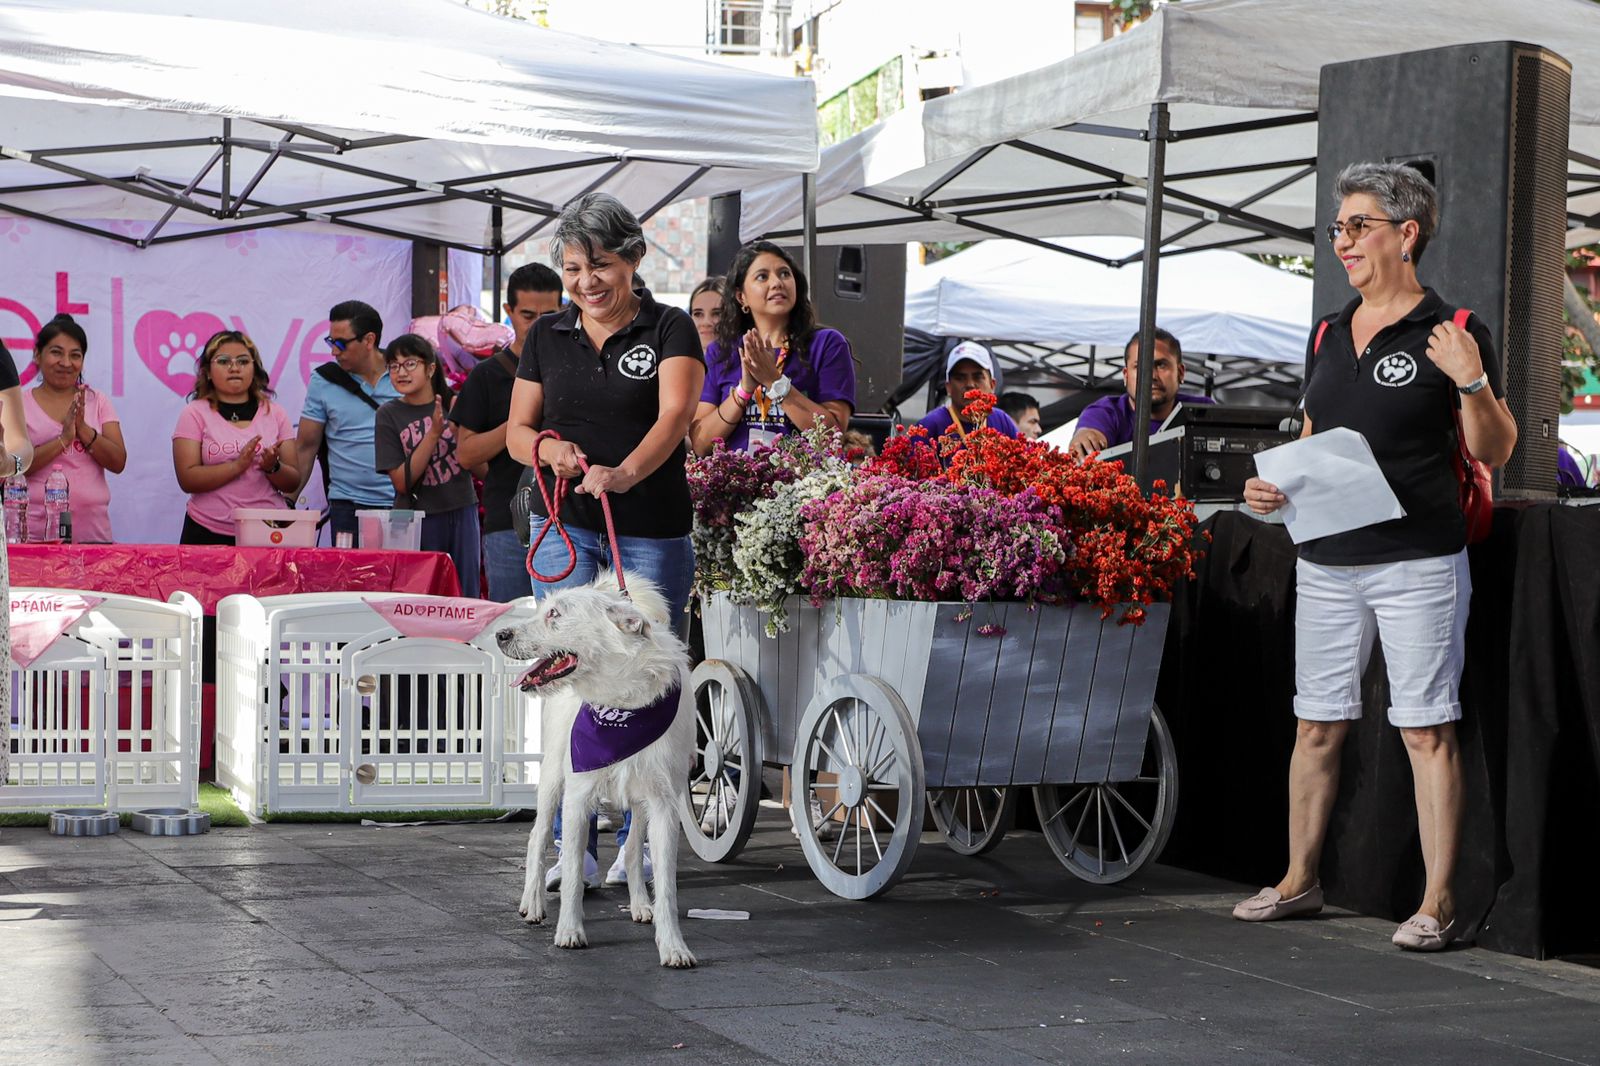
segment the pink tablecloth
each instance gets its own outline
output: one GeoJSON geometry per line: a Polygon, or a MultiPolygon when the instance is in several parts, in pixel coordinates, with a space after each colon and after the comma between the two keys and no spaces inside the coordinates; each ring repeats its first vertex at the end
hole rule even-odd
{"type": "Polygon", "coordinates": [[[461,595],[451,557],[437,552],[369,551],[345,549],[154,545],[85,545],[25,544],[8,546],[12,587],[68,588],[165,599],[182,590],[195,596],[209,616],[223,597],[241,592],[260,596],[333,591],[395,591],[448,596],[461,595]]]}

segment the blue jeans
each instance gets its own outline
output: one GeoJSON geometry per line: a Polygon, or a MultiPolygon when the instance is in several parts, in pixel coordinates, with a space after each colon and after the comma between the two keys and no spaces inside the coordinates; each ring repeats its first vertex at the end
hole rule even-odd
{"type": "MultiPolygon", "coordinates": [[[[693,548],[689,537],[665,538],[628,537],[619,535],[617,539],[624,567],[653,581],[660,589],[667,603],[675,630],[681,638],[686,636],[688,622],[686,610],[694,576],[693,548]]],[[[571,574],[557,582],[533,582],[536,595],[543,596],[561,589],[590,583],[602,569],[611,569],[612,561],[606,534],[568,525],[567,530],[577,555],[577,561],[571,574]]],[[[566,568],[569,558],[565,545],[553,529],[545,538],[534,557],[535,568],[542,573],[555,574],[566,568]]],[[[619,848],[624,844],[631,826],[630,811],[616,834],[619,848]]],[[[591,820],[588,848],[592,855],[596,850],[594,825],[591,820]]],[[[562,838],[559,811],[554,822],[555,839],[562,838]]],[[[542,520],[535,515],[532,535],[537,536],[542,520]]]]}
{"type": "Polygon", "coordinates": [[[526,569],[527,550],[520,542],[514,529],[486,533],[483,537],[484,566],[487,576],[490,601],[502,603],[532,595],[532,581],[526,569]]]}
{"type": "Polygon", "coordinates": [[[450,555],[457,573],[461,596],[478,599],[481,589],[480,574],[481,556],[478,511],[475,504],[444,512],[424,514],[419,547],[425,551],[440,551],[450,555]]]}
{"type": "MultiPolygon", "coordinates": [[[[618,546],[625,569],[639,574],[657,584],[667,603],[675,632],[682,638],[687,636],[688,620],[686,610],[694,578],[694,556],[690,537],[654,538],[618,536],[618,546]]],[[[603,570],[610,570],[612,562],[605,534],[568,525],[567,530],[577,554],[577,562],[569,576],[555,582],[534,582],[534,593],[541,597],[555,591],[589,583],[603,570]]],[[[545,574],[558,573],[567,567],[569,558],[566,547],[557,533],[553,530],[540,545],[534,559],[536,569],[545,574]]],[[[537,537],[542,519],[535,516],[533,536],[537,537]]]]}

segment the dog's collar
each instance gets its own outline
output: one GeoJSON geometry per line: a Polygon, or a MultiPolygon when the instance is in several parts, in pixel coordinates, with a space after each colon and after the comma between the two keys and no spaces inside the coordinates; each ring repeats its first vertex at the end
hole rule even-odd
{"type": "Polygon", "coordinates": [[[675,719],[680,698],[680,686],[675,683],[666,693],[643,707],[628,709],[611,708],[582,703],[571,732],[570,751],[573,772],[584,772],[603,769],[638,753],[662,737],[675,719]]]}

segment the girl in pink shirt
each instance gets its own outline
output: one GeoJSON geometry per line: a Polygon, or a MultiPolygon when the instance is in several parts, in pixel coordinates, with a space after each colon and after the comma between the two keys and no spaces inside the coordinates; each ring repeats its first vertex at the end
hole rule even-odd
{"type": "Polygon", "coordinates": [[[295,431],[285,410],[271,401],[267,374],[256,345],[239,331],[221,331],[207,341],[197,367],[195,398],[181,413],[173,435],[173,455],[178,484],[190,494],[180,544],[235,544],[234,510],[241,508],[288,508],[283,492],[293,493],[299,486],[294,444],[295,431]]]}
{"type": "Polygon", "coordinates": [[[39,372],[39,383],[25,394],[22,403],[30,439],[34,444],[34,457],[26,475],[29,484],[28,537],[34,542],[45,538],[44,484],[57,466],[67,475],[74,541],[108,543],[113,540],[108,508],[110,495],[105,472],[119,473],[125,468],[127,455],[118,418],[108,396],[85,385],[82,374],[87,347],[86,334],[70,315],[62,314],[48,322],[38,333],[33,357],[39,372]]]}

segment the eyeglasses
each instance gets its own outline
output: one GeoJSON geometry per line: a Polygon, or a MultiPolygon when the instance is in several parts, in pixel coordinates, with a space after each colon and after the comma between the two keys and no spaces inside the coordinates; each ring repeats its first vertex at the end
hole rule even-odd
{"type": "Polygon", "coordinates": [[[358,337],[344,338],[335,338],[331,336],[326,336],[323,341],[333,350],[340,353],[344,352],[350,344],[356,343],[361,339],[358,337]]]}
{"type": "Polygon", "coordinates": [[[247,355],[241,356],[221,356],[213,357],[210,361],[211,365],[218,366],[225,369],[242,368],[253,365],[253,358],[247,355]]]}
{"type": "Polygon", "coordinates": [[[388,365],[391,371],[398,370],[402,371],[408,374],[414,373],[428,365],[419,359],[398,359],[390,362],[388,365]]]}
{"type": "Polygon", "coordinates": [[[1325,231],[1331,243],[1337,240],[1341,233],[1348,233],[1352,240],[1360,240],[1369,227],[1379,223],[1402,224],[1395,220],[1360,214],[1356,214],[1343,221],[1334,221],[1327,226],[1325,231]]]}

